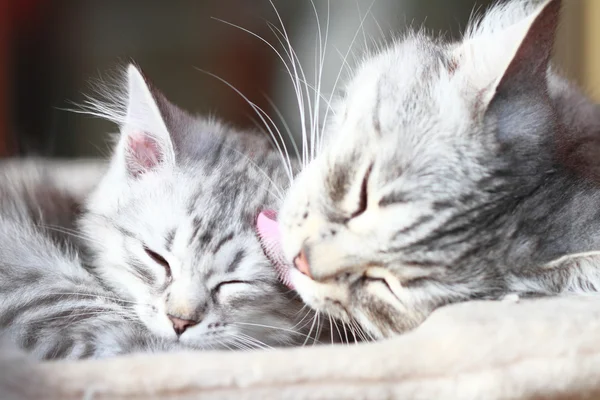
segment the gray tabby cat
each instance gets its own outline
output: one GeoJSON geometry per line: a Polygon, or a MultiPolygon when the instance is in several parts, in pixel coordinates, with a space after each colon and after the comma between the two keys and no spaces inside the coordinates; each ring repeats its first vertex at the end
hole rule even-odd
{"type": "MultiPolygon", "coordinates": [[[[444,304],[476,298],[495,298],[509,292],[548,294],[596,292],[600,289],[600,192],[597,180],[600,131],[600,109],[554,71],[550,61],[561,4],[560,0],[538,2],[516,1],[496,6],[471,27],[461,42],[446,43],[415,32],[370,58],[358,68],[327,127],[324,148],[295,180],[278,215],[282,254],[272,253],[286,282],[295,288],[310,306],[345,321],[356,321],[375,338],[398,334],[416,326],[435,309],[444,304]]],[[[265,228],[258,225],[264,238],[274,241],[265,228]]]]}
{"type": "Polygon", "coordinates": [[[256,237],[253,226],[260,208],[278,206],[277,189],[289,182],[285,169],[266,138],[238,131],[217,122],[194,117],[169,103],[160,93],[149,86],[136,68],[130,65],[125,93],[111,94],[118,104],[96,104],[96,113],[120,123],[120,134],[108,166],[90,166],[86,173],[78,164],[61,168],[42,161],[4,164],[0,170],[0,328],[15,344],[41,359],[103,357],[135,351],[172,350],[182,348],[259,348],[305,342],[307,325],[302,323],[301,302],[279,282],[256,237]],[[83,174],[81,186],[74,181],[83,174]]]}

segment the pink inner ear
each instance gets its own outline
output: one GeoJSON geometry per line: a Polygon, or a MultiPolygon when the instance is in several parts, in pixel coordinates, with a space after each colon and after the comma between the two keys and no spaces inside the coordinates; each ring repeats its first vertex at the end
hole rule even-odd
{"type": "Polygon", "coordinates": [[[278,223],[276,219],[277,213],[273,210],[263,210],[258,216],[256,222],[256,229],[258,234],[264,251],[266,255],[273,264],[279,275],[281,281],[292,290],[293,286],[289,278],[290,265],[286,262],[281,249],[281,237],[278,223]]]}
{"type": "Polygon", "coordinates": [[[152,169],[162,161],[162,154],[157,141],[145,132],[134,132],[128,136],[126,156],[127,167],[134,176],[137,176],[152,169]]]}

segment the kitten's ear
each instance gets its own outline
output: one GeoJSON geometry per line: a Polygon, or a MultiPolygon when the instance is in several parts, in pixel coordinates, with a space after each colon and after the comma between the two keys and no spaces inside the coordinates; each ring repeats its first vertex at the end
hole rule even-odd
{"type": "Polygon", "coordinates": [[[527,3],[514,2],[484,18],[481,22],[482,27],[474,29],[474,33],[457,49],[458,65],[467,64],[468,74],[473,75],[472,83],[480,94],[477,99],[482,101],[485,109],[497,94],[507,90],[518,91],[546,86],[546,74],[552,54],[562,0],[547,0],[531,12],[526,13],[527,3]],[[516,19],[520,16],[525,18],[512,22],[510,18],[516,19]]]}
{"type": "Polygon", "coordinates": [[[128,88],[127,109],[125,118],[121,128],[121,136],[119,145],[122,149],[122,154],[128,174],[133,177],[137,177],[146,172],[159,168],[172,165],[175,159],[172,140],[160,110],[149,86],[140,71],[133,65],[129,65],[127,72],[128,88]]]}

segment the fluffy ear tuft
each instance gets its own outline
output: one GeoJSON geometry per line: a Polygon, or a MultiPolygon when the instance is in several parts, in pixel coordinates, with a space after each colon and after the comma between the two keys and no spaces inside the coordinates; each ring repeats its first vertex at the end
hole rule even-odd
{"type": "Polygon", "coordinates": [[[127,110],[124,122],[121,128],[121,137],[120,144],[127,171],[130,176],[137,177],[149,171],[162,167],[173,165],[175,157],[172,140],[151,90],[139,70],[134,65],[129,65],[127,73],[128,79],[128,91],[127,110]]]}

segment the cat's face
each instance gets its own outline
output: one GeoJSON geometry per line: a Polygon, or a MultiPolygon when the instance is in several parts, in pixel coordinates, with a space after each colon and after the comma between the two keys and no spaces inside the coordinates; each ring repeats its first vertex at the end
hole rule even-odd
{"type": "MultiPolygon", "coordinates": [[[[260,347],[257,341],[270,345],[290,343],[300,338],[292,332],[299,305],[279,282],[254,233],[254,219],[260,208],[273,202],[269,190],[269,183],[240,155],[237,133],[224,126],[191,117],[168,103],[159,93],[150,90],[137,70],[130,66],[128,106],[119,141],[108,172],[89,200],[81,225],[90,242],[95,271],[125,301],[130,303],[138,318],[157,336],[199,348],[239,348],[260,347]]],[[[262,142],[256,144],[254,162],[271,171],[271,177],[279,183],[284,174],[276,168],[278,160],[261,146],[262,142]]]]}
{"type": "Polygon", "coordinates": [[[552,6],[536,10],[509,8],[492,13],[493,21],[484,21],[480,30],[460,44],[439,44],[419,34],[408,38],[369,60],[357,71],[327,128],[327,141],[321,153],[299,175],[287,195],[278,217],[284,257],[292,266],[285,277],[309,305],[345,321],[355,320],[374,337],[388,336],[415,327],[439,304],[463,299],[501,283],[493,270],[484,271],[470,259],[493,239],[486,235],[496,221],[492,216],[503,212],[496,205],[505,204],[506,193],[518,194],[520,185],[542,165],[543,155],[538,153],[543,141],[537,132],[551,132],[554,121],[545,93],[549,44],[532,40],[558,11],[555,1],[552,6]],[[524,178],[506,177],[514,164],[518,164],[517,172],[524,178]],[[503,12],[514,13],[513,18],[501,17],[503,12]]]}
{"type": "Polygon", "coordinates": [[[420,55],[415,48],[421,41],[405,42],[367,64],[358,72],[338,106],[336,116],[327,129],[331,136],[321,154],[303,170],[288,193],[279,215],[283,251],[289,261],[302,253],[309,268],[309,276],[293,268],[290,277],[295,288],[308,304],[344,320],[355,319],[373,335],[383,336],[412,327],[422,320],[423,312],[413,306],[414,295],[406,296],[401,288],[424,276],[444,274],[449,257],[454,257],[456,248],[434,251],[417,244],[432,234],[451,216],[446,211],[455,212],[453,205],[476,192],[477,182],[488,173],[476,159],[485,155],[485,146],[473,139],[483,128],[467,114],[460,93],[449,85],[442,95],[430,92],[443,67],[428,57],[406,57],[406,53],[420,55]]]}

